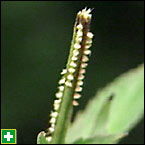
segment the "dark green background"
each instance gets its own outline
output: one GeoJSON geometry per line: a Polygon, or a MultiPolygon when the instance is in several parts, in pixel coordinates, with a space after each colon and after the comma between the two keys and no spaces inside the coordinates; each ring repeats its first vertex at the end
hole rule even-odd
{"type": "MultiPolygon", "coordinates": [[[[27,2],[3,2],[2,3],[2,64],[1,68],[2,76],[2,124],[2,128],[16,128],[18,136],[18,143],[36,143],[36,139],[37,133],[47,127],[48,115],[50,111],[59,78],[61,69],[65,67],[66,62],[69,51],[70,44],[72,36],[72,31],[75,18],[77,11],[87,6],[93,8],[92,32],[95,34],[92,50],[92,56],[88,67],[84,86],[83,97],[80,101],[81,105],[77,109],[83,109],[90,98],[93,97],[98,89],[104,87],[108,82],[112,81],[115,77],[131,68],[135,67],[144,61],[144,2],[111,2],[75,1],[63,2],[65,1],[49,2],[42,1],[42,2],[33,1],[27,2]]],[[[133,144],[139,143],[140,144],[144,142],[144,125],[143,121],[128,137],[124,139],[122,143],[133,144]]]]}

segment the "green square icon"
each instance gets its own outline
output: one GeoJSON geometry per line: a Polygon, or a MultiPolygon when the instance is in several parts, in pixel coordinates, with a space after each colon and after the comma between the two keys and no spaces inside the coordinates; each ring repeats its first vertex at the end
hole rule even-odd
{"type": "Polygon", "coordinates": [[[16,129],[1,129],[1,144],[16,144],[16,129]]]}

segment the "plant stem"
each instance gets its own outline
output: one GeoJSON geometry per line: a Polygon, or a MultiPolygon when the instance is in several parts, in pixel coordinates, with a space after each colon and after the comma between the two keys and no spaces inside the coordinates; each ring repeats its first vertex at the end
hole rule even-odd
{"type": "Polygon", "coordinates": [[[79,99],[81,95],[79,94],[82,90],[83,81],[84,77],[85,69],[87,65],[88,59],[89,61],[88,55],[92,54],[90,53],[92,52],[88,49],[91,47],[93,34],[89,32],[91,17],[91,13],[90,15],[91,9],[86,10],[86,8],[79,12],[78,12],[75,23],[74,28],[73,37],[70,50],[68,61],[66,67],[67,68],[62,71],[62,77],[59,82],[58,92],[56,94],[56,98],[54,101],[54,108],[51,114],[51,117],[49,127],[46,132],[46,137],[47,141],[51,144],[64,144],[67,129],[71,121],[71,118],[73,110],[73,105],[76,106],[78,105],[77,99],[79,99]]]}

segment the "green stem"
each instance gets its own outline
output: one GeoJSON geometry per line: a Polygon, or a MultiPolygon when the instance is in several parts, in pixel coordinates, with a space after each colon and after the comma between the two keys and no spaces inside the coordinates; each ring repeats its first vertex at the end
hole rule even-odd
{"type": "MultiPolygon", "coordinates": [[[[74,26],[73,39],[71,45],[68,61],[66,67],[66,69],[62,71],[62,75],[63,75],[60,81],[59,80],[59,85],[60,85],[57,93],[56,94],[56,98],[54,102],[54,108],[53,112],[51,116],[49,128],[47,129],[46,134],[44,133],[46,137],[47,143],[54,144],[64,144],[65,142],[65,138],[67,130],[68,127],[71,121],[71,118],[73,110],[73,104],[74,106],[78,105],[77,99],[82,95],[78,94],[82,91],[82,87],[84,76],[86,66],[89,59],[87,55],[88,55],[92,52],[89,49],[90,45],[91,46],[93,34],[89,31],[90,24],[91,18],[90,9],[86,10],[87,9],[84,9],[78,13],[76,19],[75,25],[74,26]]],[[[41,140],[40,138],[40,142],[41,144],[41,140]]]]}

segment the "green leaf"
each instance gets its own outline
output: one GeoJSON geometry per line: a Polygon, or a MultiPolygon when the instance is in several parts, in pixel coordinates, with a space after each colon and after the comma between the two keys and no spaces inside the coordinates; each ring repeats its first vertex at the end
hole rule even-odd
{"type": "Polygon", "coordinates": [[[123,137],[127,135],[126,134],[122,134],[120,135],[116,135],[112,136],[114,135],[110,136],[112,135],[108,136],[102,136],[104,135],[100,136],[96,136],[88,139],[80,139],[73,143],[74,144],[116,144],[118,141],[119,140],[123,137]]]}
{"type": "Polygon", "coordinates": [[[126,132],[132,128],[142,117],[144,112],[144,69],[143,65],[141,66],[135,70],[130,72],[129,74],[126,74],[122,76],[121,80],[117,80],[116,79],[117,83],[112,85],[114,92],[116,95],[111,108],[110,113],[108,124],[109,124],[108,128],[110,133],[113,134],[120,132],[126,132]]]}
{"type": "MultiPolygon", "coordinates": [[[[142,117],[144,112],[144,65],[140,65],[138,68],[131,70],[117,78],[110,84],[100,91],[97,94],[88,104],[83,112],[80,111],[77,115],[75,120],[74,122],[70,127],[67,133],[66,141],[67,143],[71,143],[81,139],[85,140],[89,140],[94,136],[107,136],[117,136],[121,134],[125,134],[131,130],[142,117]]],[[[114,138],[112,138],[113,142],[114,138]]],[[[96,138],[96,142],[97,144],[97,140],[96,138]]]]}

